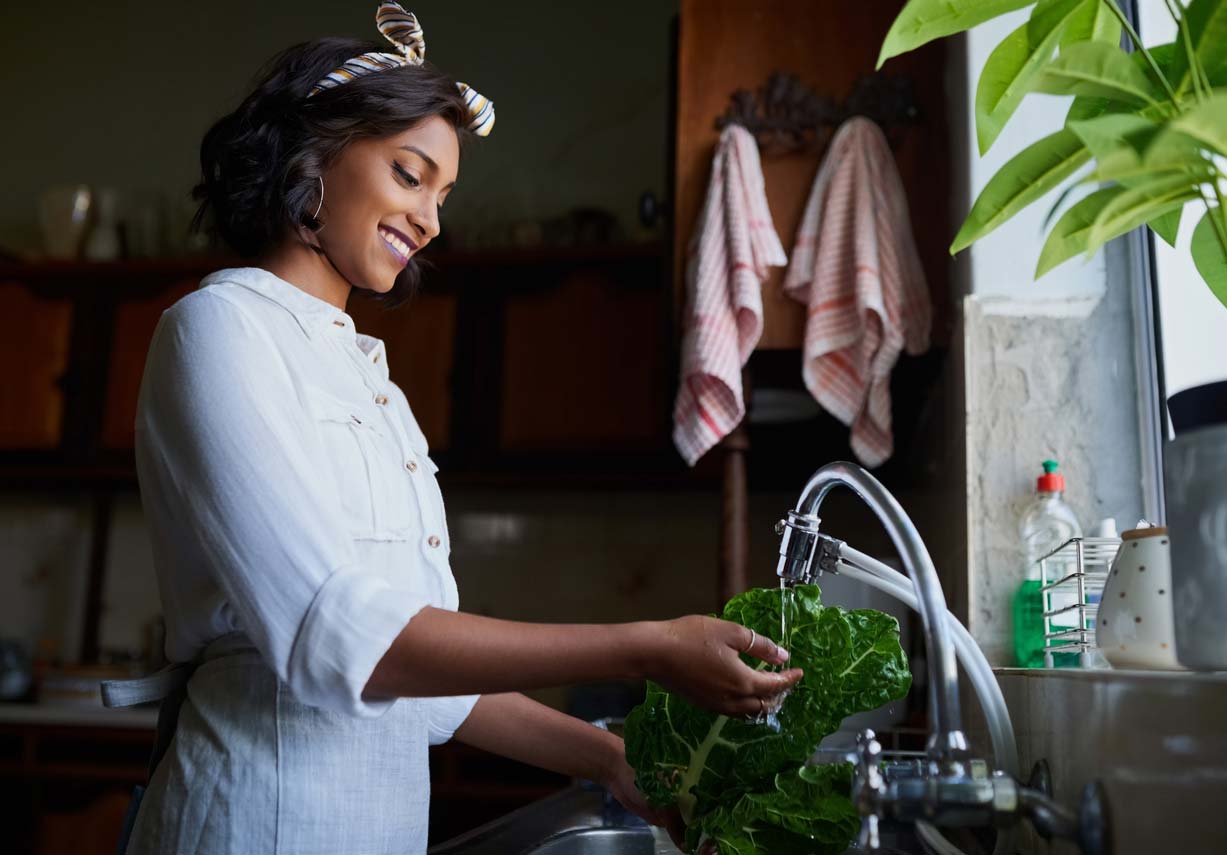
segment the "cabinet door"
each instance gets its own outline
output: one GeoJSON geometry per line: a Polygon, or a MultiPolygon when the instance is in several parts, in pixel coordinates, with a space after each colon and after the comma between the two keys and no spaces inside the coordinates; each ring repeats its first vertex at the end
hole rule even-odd
{"type": "Polygon", "coordinates": [[[125,300],[116,307],[110,354],[107,385],[108,391],[103,413],[101,446],[109,450],[131,450],[135,441],[134,424],[140,384],[151,339],[161,314],[178,300],[198,287],[198,280],[179,281],[152,297],[142,300],[125,300]]]}
{"type": "Polygon", "coordinates": [[[0,370],[4,375],[0,387],[0,449],[54,449],[60,446],[66,400],[59,383],[68,367],[73,316],[71,301],[66,299],[46,299],[37,297],[25,286],[15,283],[0,283],[0,317],[6,318],[6,329],[0,340],[0,370]]]}
{"type": "Polygon", "coordinates": [[[653,264],[637,276],[594,268],[572,272],[560,285],[508,297],[505,312],[500,438],[500,449],[505,452],[602,451],[652,451],[665,444],[668,407],[667,295],[653,264]]]}
{"type": "Polygon", "coordinates": [[[420,293],[407,305],[387,310],[375,302],[357,295],[352,296],[347,307],[359,332],[382,339],[385,345],[391,379],[401,387],[433,451],[446,449],[449,443],[456,322],[456,297],[450,294],[420,293]]]}

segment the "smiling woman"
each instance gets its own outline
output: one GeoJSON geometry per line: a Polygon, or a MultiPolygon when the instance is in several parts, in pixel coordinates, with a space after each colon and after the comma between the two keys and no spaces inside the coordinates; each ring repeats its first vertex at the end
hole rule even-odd
{"type": "Polygon", "coordinates": [[[315,295],[334,303],[348,292],[348,283],[380,295],[391,306],[410,299],[421,278],[412,256],[440,232],[437,211],[456,182],[460,145],[469,135],[470,108],[455,81],[428,63],[401,65],[359,77],[307,97],[315,83],[353,57],[371,53],[379,45],[361,40],[329,38],[292,47],[274,59],[249,97],[208,131],[201,146],[202,179],[194,194],[202,202],[196,221],[242,257],[254,258],[288,273],[312,262],[301,255],[304,249],[325,259],[336,275],[329,291],[315,295]]]}
{"type": "Polygon", "coordinates": [[[429,795],[428,746],[453,739],[560,773],[599,781],[630,809],[659,824],[670,821],[637,792],[619,737],[529,700],[518,691],[647,676],[697,704],[731,716],[759,711],[801,678],[801,671],[756,671],[741,655],[782,666],[788,653],[740,625],[707,617],[602,625],[528,624],[460,613],[444,504],[424,435],[405,395],[390,377],[384,341],[358,332],[345,307],[354,290],[394,304],[410,298],[419,282],[416,254],[440,233],[439,210],[456,186],[462,141],[490,132],[494,108],[484,97],[423,62],[425,43],[415,17],[385,1],[376,18],[396,54],[356,40],[326,39],[291,48],[275,59],[250,96],[208,131],[202,145],[198,220],[252,265],[216,272],[162,314],[151,341],[137,407],[134,453],[174,670],[136,685],[109,685],[108,696],[131,702],[163,698],[153,775],[132,822],[127,854],[192,851],[201,855],[425,852],[429,795]]]}

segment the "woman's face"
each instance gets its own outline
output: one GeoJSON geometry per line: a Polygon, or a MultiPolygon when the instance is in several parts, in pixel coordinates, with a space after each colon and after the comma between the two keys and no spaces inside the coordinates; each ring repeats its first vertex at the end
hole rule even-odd
{"type": "Polygon", "coordinates": [[[352,286],[382,293],[391,290],[397,277],[409,260],[440,233],[439,212],[456,182],[459,162],[459,141],[452,125],[437,115],[393,137],[359,140],[347,145],[335,162],[323,173],[324,203],[318,218],[324,226],[314,236],[332,263],[352,286]]]}

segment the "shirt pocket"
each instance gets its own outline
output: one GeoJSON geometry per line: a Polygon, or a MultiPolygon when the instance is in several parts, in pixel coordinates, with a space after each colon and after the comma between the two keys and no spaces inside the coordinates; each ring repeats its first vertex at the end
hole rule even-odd
{"type": "Polygon", "coordinates": [[[370,405],[351,402],[314,387],[307,387],[306,397],[327,453],[325,464],[334,476],[345,525],[355,539],[392,540],[410,540],[421,527],[420,516],[416,498],[408,483],[408,477],[396,437],[382,421],[384,416],[370,405]]]}

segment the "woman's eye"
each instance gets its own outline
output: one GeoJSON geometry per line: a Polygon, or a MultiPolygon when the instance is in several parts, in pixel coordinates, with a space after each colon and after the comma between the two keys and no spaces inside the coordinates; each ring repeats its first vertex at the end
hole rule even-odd
{"type": "Polygon", "coordinates": [[[406,184],[412,188],[416,188],[420,185],[420,181],[406,171],[398,164],[394,163],[393,168],[394,173],[406,184]]]}

